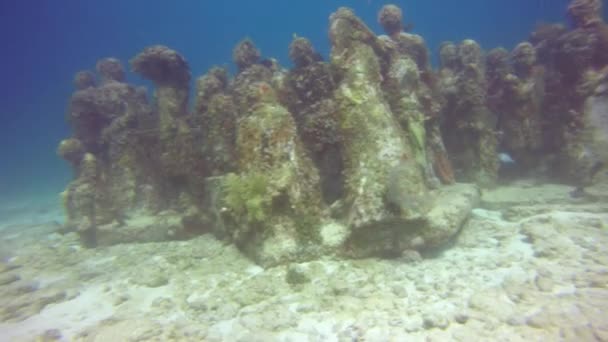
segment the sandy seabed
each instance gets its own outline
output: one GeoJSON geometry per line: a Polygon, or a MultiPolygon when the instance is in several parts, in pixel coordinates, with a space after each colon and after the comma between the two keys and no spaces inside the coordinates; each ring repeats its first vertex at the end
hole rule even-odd
{"type": "Polygon", "coordinates": [[[451,341],[608,341],[608,198],[600,198],[595,201],[575,200],[568,197],[569,187],[521,182],[484,193],[482,207],[474,210],[471,218],[453,244],[437,256],[421,260],[415,253],[398,259],[322,260],[264,269],[242,256],[236,248],[205,235],[189,241],[122,245],[93,249],[82,249],[75,234],[58,235],[59,223],[52,220],[54,209],[44,210],[35,215],[25,210],[0,223],[0,254],[4,261],[0,266],[0,341],[451,341]],[[287,269],[298,272],[300,283],[287,282],[287,269]],[[18,215],[25,215],[27,220],[17,221],[18,215]]]}

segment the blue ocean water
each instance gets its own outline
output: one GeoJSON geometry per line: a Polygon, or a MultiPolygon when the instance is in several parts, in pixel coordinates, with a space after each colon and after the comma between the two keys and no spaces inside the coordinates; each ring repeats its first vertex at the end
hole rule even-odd
{"type": "MultiPolygon", "coordinates": [[[[194,0],[171,1],[161,0],[117,0],[95,1],[69,0],[22,0],[0,2],[0,39],[4,45],[0,60],[2,75],[0,79],[0,201],[48,195],[52,196],[61,191],[71,177],[69,167],[55,155],[56,144],[70,133],[64,117],[67,102],[72,90],[72,79],[75,72],[84,69],[93,69],[98,58],[112,56],[126,62],[145,47],[154,44],[168,45],[183,54],[189,61],[194,78],[202,74],[210,67],[217,64],[231,64],[232,47],[245,36],[253,39],[265,57],[274,57],[288,66],[287,49],[294,33],[309,38],[320,52],[327,57],[329,50],[327,35],[328,16],[340,6],[349,6],[377,32],[382,32],[376,22],[376,13],[385,2],[376,0],[315,0],[311,1],[247,0],[214,1],[194,0]]],[[[414,23],[414,32],[423,35],[434,56],[440,43],[445,40],[475,39],[486,49],[501,46],[510,48],[527,37],[530,31],[540,22],[563,22],[568,0],[467,0],[459,1],[429,0],[423,1],[404,0],[393,2],[404,9],[406,23],[414,23]]],[[[129,75],[130,82],[142,82],[133,75],[129,75]]]]}

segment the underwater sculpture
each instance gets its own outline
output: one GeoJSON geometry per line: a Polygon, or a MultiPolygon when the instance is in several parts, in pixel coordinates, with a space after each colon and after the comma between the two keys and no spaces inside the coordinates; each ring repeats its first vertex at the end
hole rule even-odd
{"type": "Polygon", "coordinates": [[[352,255],[397,254],[405,250],[441,245],[446,237],[458,230],[456,223],[465,218],[456,216],[446,220],[445,212],[437,212],[449,207],[453,208],[455,213],[464,213],[467,209],[454,207],[443,200],[453,199],[460,196],[465,207],[474,204],[477,198],[477,190],[471,186],[441,187],[437,192],[443,191],[443,196],[430,192],[435,183],[430,183],[425,171],[431,168],[426,157],[426,135],[421,121],[425,115],[415,93],[420,82],[417,64],[410,58],[395,51],[394,42],[376,37],[350,9],[342,8],[330,16],[330,39],[332,43],[331,63],[336,66],[339,80],[335,93],[339,107],[344,149],[343,156],[345,163],[345,196],[339,208],[343,214],[337,216],[346,221],[351,231],[347,243],[348,253],[352,255]],[[397,84],[402,87],[402,93],[395,94],[390,86],[397,84]],[[400,118],[410,120],[411,124],[400,124],[400,118]],[[387,193],[387,189],[398,190],[387,193]]]}
{"type": "Polygon", "coordinates": [[[529,38],[537,53],[535,68],[542,67],[543,94],[540,111],[542,142],[543,159],[547,169],[551,169],[550,176],[581,186],[589,185],[597,171],[598,162],[601,158],[596,152],[588,153],[594,149],[590,140],[601,139],[600,134],[607,135],[608,131],[604,130],[595,131],[593,138],[589,138],[589,131],[601,127],[589,120],[589,98],[595,96],[604,81],[608,64],[608,27],[602,18],[602,2],[598,0],[572,0],[568,8],[568,14],[572,24],[572,30],[560,25],[541,25],[529,38]]]}
{"type": "Polygon", "coordinates": [[[441,68],[439,75],[439,86],[445,102],[443,113],[442,133],[448,153],[454,164],[457,174],[457,178],[477,183],[483,186],[490,186],[495,183],[498,175],[499,162],[497,156],[496,115],[488,108],[487,95],[486,65],[481,47],[474,40],[466,39],[457,46],[450,42],[443,43],[440,50],[441,68]]]}
{"type": "Polygon", "coordinates": [[[454,175],[440,131],[440,114],[439,91],[434,73],[430,65],[429,53],[424,40],[421,36],[404,31],[403,16],[401,9],[394,5],[385,5],[378,14],[378,21],[387,35],[378,37],[388,47],[389,55],[386,66],[387,70],[386,77],[383,82],[383,87],[388,96],[389,103],[403,129],[409,133],[410,144],[415,147],[415,156],[425,172],[426,181],[430,187],[437,187],[439,183],[450,184],[454,182],[454,175]],[[412,63],[416,64],[415,68],[412,63]]]}
{"type": "MultiPolygon", "coordinates": [[[[71,98],[67,116],[74,134],[60,143],[57,151],[74,168],[74,178],[62,195],[67,215],[65,230],[78,232],[87,246],[132,242],[182,239],[207,232],[234,244],[259,264],[267,266],[331,255],[342,257],[395,256],[441,248],[458,232],[479,200],[478,186],[493,186],[498,176],[500,150],[511,153],[520,167],[534,169],[542,162],[556,163],[581,144],[589,144],[577,130],[566,136],[564,123],[547,124],[548,106],[558,106],[552,113],[590,113],[591,121],[605,104],[601,90],[606,80],[596,72],[603,54],[595,49],[593,63],[574,71],[563,69],[562,58],[578,58],[565,52],[586,48],[584,35],[596,29],[595,2],[576,1],[571,14],[586,26],[574,36],[565,27],[536,34],[530,43],[522,43],[512,51],[494,50],[485,56],[480,46],[472,40],[443,44],[440,53],[442,66],[438,73],[431,68],[428,50],[422,37],[404,31],[402,10],[392,4],[382,8],[377,18],[387,35],[375,35],[351,9],[341,8],[330,16],[329,31],[331,50],[329,61],[324,61],[307,38],[294,36],[288,54],[294,65],[289,71],[272,59],[264,59],[252,40],[245,39],[235,46],[232,59],[239,72],[232,78],[224,68],[215,67],[197,79],[193,109],[188,109],[191,75],[185,57],[165,46],[148,47],[130,61],[132,71],[154,83],[154,102],[148,101],[145,90],[125,83],[125,72],[120,61],[109,57],[98,62],[99,84],[91,71],[78,72],[74,80],[76,90],[71,98]],[[573,77],[575,86],[560,85],[559,94],[570,94],[558,104],[546,102],[557,88],[554,78],[573,77]],[[556,134],[569,143],[557,146],[546,143],[556,134]],[[540,151],[552,157],[544,161],[533,160],[540,151]]],[[[596,142],[597,130],[587,134],[596,142]]]]}
{"type": "Polygon", "coordinates": [[[597,153],[589,153],[587,133],[589,125],[596,126],[588,121],[588,99],[603,82],[608,64],[608,28],[601,16],[602,2],[598,0],[574,0],[568,6],[568,15],[572,23],[572,30],[561,24],[542,24],[531,34],[528,41],[520,43],[510,52],[503,48],[495,48],[485,54],[478,44],[467,39],[459,45],[449,42],[443,43],[439,51],[441,66],[437,76],[443,103],[441,118],[443,138],[459,180],[469,180],[485,186],[494,185],[500,165],[497,161],[508,160],[508,168],[516,170],[516,176],[530,176],[568,182],[578,186],[581,182],[588,185],[599,169],[597,153]]]}
{"type": "Polygon", "coordinates": [[[293,115],[299,135],[308,152],[319,171],[323,199],[325,203],[330,204],[342,197],[344,189],[343,164],[342,153],[343,147],[342,143],[343,139],[339,124],[337,101],[332,97],[336,87],[336,80],[331,64],[323,61],[321,56],[316,52],[308,39],[301,37],[295,37],[289,47],[289,56],[295,67],[287,73],[285,86],[279,97],[293,115]]]}
{"type": "Polygon", "coordinates": [[[497,122],[496,126],[499,131],[499,148],[515,160],[521,170],[531,172],[537,167],[542,155],[541,150],[543,137],[541,123],[541,107],[544,96],[544,69],[536,64],[536,50],[530,42],[524,42],[517,45],[510,53],[500,48],[494,49],[488,53],[486,60],[488,84],[488,105],[493,112],[497,114],[497,122]]]}

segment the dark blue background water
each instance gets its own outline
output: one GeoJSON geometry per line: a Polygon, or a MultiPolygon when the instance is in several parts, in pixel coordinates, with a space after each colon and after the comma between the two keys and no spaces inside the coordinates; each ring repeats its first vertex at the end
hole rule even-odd
{"type": "MultiPolygon", "coordinates": [[[[282,63],[287,63],[287,47],[294,33],[311,39],[317,49],[327,56],[329,49],[327,36],[328,16],[340,6],[349,6],[377,32],[381,32],[376,22],[376,13],[385,2],[374,0],[311,0],[303,1],[281,0],[102,0],[1,0],[0,5],[0,40],[2,47],[0,60],[0,197],[35,196],[39,193],[58,193],[71,177],[69,167],[55,155],[56,144],[70,133],[64,119],[65,108],[72,89],[72,76],[79,70],[92,69],[99,58],[113,56],[126,62],[143,48],[153,44],[165,44],[181,52],[189,60],[194,78],[203,73],[212,65],[230,63],[232,47],[244,36],[252,38],[265,56],[278,58],[282,63]]],[[[568,0],[402,0],[393,2],[404,8],[406,21],[415,23],[414,32],[423,35],[434,55],[441,41],[474,38],[486,49],[501,45],[510,48],[525,38],[539,21],[563,21],[568,0]]],[[[138,81],[132,74],[129,79],[138,81]]]]}

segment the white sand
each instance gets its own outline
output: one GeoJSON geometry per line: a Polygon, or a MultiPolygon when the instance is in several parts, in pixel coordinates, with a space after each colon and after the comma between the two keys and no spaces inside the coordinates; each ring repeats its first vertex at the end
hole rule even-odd
{"type": "Polygon", "coordinates": [[[0,336],[6,340],[29,341],[55,328],[65,341],[150,341],[342,341],[346,340],[395,341],[499,340],[518,341],[556,340],[581,341],[608,339],[608,213],[603,209],[605,204],[574,203],[565,197],[562,204],[555,195],[561,188],[550,189],[553,205],[534,198],[521,207],[513,206],[512,196],[519,197],[532,193],[536,197],[548,188],[544,185],[541,192],[528,188],[523,193],[510,189],[503,200],[497,192],[490,195],[494,207],[506,204],[512,207],[501,210],[474,209],[471,219],[453,246],[434,258],[413,263],[402,260],[321,260],[299,264],[310,282],[292,286],[285,282],[287,265],[263,270],[245,258],[232,246],[227,246],[208,236],[181,242],[124,245],[90,250],[79,248],[75,235],[59,236],[41,228],[31,231],[41,235],[33,239],[22,234],[1,240],[19,246],[15,260],[23,266],[0,274],[18,274],[21,280],[0,287],[2,307],[21,308],[22,316],[0,315],[9,322],[0,323],[0,336]],[[40,287],[26,295],[14,295],[19,284],[34,282],[40,287]],[[45,303],[49,291],[64,291],[66,295],[57,297],[39,311],[34,303],[45,303]]]}

